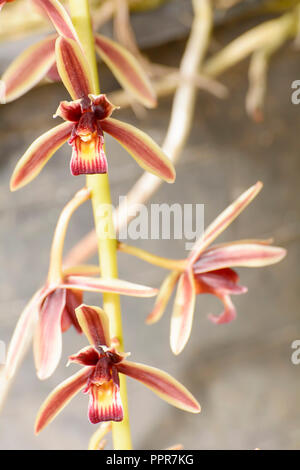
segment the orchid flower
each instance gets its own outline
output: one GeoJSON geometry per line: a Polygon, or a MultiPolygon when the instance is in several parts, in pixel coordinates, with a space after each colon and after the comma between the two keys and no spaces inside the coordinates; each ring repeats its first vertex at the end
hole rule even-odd
{"type": "Polygon", "coordinates": [[[178,285],[171,322],[171,332],[170,336],[171,348],[174,354],[179,354],[184,348],[191,334],[196,298],[196,294],[211,294],[220,299],[224,306],[224,310],[219,316],[209,315],[209,319],[216,324],[228,323],[236,317],[236,311],[230,296],[242,294],[247,292],[247,288],[238,284],[239,276],[231,267],[261,267],[273,264],[282,260],[286,254],[286,249],[269,245],[273,240],[242,240],[210,246],[213,241],[225,230],[256,196],[262,187],[262,183],[258,182],[247,190],[228,207],[211,223],[202,236],[194,245],[187,259],[183,260],[168,260],[164,258],[156,257],[142,250],[118,244],[121,250],[139,257],[154,264],[171,269],[170,273],[166,278],[162,285],[156,301],[155,307],[146,320],[148,324],[156,323],[162,316],[176,285],[178,285]]]}
{"type": "MultiPolygon", "coordinates": [[[[12,101],[20,97],[31,89],[45,77],[52,81],[56,81],[60,80],[56,65],[55,50],[55,41],[59,35],[79,42],[78,37],[71,20],[65,9],[58,0],[32,0],[33,4],[46,13],[56,29],[58,34],[48,36],[37,43],[31,46],[19,55],[7,69],[2,78],[2,96],[0,96],[0,102],[7,103],[12,101]]],[[[152,108],[156,106],[156,98],[152,87],[147,76],[138,62],[133,55],[122,46],[115,42],[99,34],[94,34],[95,45],[95,49],[100,58],[105,62],[121,85],[132,97],[148,108],[152,108]]],[[[0,0],[0,9],[2,4],[0,0]]]]}
{"type": "Polygon", "coordinates": [[[75,210],[90,197],[90,191],[84,188],[75,195],[63,210],[58,221],[52,244],[48,277],[46,283],[32,298],[21,315],[10,343],[6,365],[6,376],[10,377],[14,375],[25,345],[29,340],[35,324],[34,343],[34,354],[38,377],[42,379],[48,378],[54,371],[60,360],[62,348],[62,333],[69,329],[72,324],[80,334],[81,328],[74,313],[76,308],[82,303],[83,292],[108,292],[139,297],[155,296],[158,290],[117,279],[106,279],[89,277],[89,271],[94,274],[99,272],[87,266],[69,268],[67,271],[62,271],[62,264],[63,248],[67,227],[71,217],[75,210]]]}
{"type": "Polygon", "coordinates": [[[35,178],[58,148],[68,140],[73,149],[71,164],[71,172],[75,175],[82,174],[107,173],[107,166],[104,145],[103,131],[110,134],[126,149],[142,168],[160,177],[169,182],[173,182],[175,178],[175,171],[173,165],[160,148],[149,136],[129,124],[110,118],[114,107],[103,94],[96,96],[92,94],[93,86],[88,64],[77,42],[69,38],[59,37],[56,41],[56,53],[58,70],[64,84],[74,101],[61,103],[55,115],[64,118],[66,122],[55,127],[38,138],[29,148],[18,162],[11,179],[11,190],[13,191],[25,185],[35,178]]]}
{"type": "Polygon", "coordinates": [[[90,346],[84,348],[69,358],[69,362],[74,362],[84,367],[57,387],[46,400],[38,412],[35,428],[37,434],[58,414],[80,390],[84,389],[84,393],[89,395],[88,415],[90,422],[94,424],[107,421],[123,421],[123,409],[120,396],[119,373],[124,374],[139,381],[148,387],[161,398],[176,407],[189,412],[200,413],[200,405],[187,389],[168,374],[158,369],[142,364],[126,361],[127,354],[118,352],[111,342],[109,332],[109,322],[108,317],[102,308],[82,305],[76,309],[77,321],[89,341],[90,346]]]}

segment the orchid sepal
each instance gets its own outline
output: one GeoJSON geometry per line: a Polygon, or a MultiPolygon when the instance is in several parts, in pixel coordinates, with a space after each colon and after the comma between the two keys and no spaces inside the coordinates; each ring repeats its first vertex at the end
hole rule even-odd
{"type": "Polygon", "coordinates": [[[154,91],[148,78],[139,63],[129,51],[114,41],[99,34],[95,34],[95,50],[110,69],[121,85],[126,90],[143,105],[149,108],[155,107],[157,103],[154,91]]]}
{"type": "Polygon", "coordinates": [[[28,48],[15,59],[6,70],[2,77],[0,84],[1,93],[0,102],[2,104],[8,103],[20,97],[41,81],[55,63],[55,48],[54,50],[56,36],[51,35],[28,48]]]}
{"type": "Polygon", "coordinates": [[[55,46],[56,62],[58,71],[63,83],[73,100],[84,98],[94,91],[94,85],[92,80],[88,62],[82,51],[81,47],[79,45],[75,40],[63,37],[58,37],[55,46]]]}
{"type": "Polygon", "coordinates": [[[176,174],[172,163],[156,143],[145,133],[131,125],[112,118],[106,118],[101,124],[103,131],[109,134],[113,137],[124,147],[143,169],[155,175],[169,183],[174,183],[176,174]]]}
{"type": "Polygon", "coordinates": [[[53,128],[36,139],[27,150],[18,162],[11,178],[10,185],[11,191],[15,191],[26,185],[34,179],[38,175],[49,160],[53,155],[70,137],[72,131],[73,123],[65,122],[53,128]]]}

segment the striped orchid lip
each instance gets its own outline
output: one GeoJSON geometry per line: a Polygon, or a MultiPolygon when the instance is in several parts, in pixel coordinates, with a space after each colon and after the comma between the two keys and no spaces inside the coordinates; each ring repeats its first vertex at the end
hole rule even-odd
{"type": "Polygon", "coordinates": [[[49,396],[40,409],[36,421],[35,430],[37,434],[56,417],[55,416],[65,407],[72,397],[81,390],[89,396],[88,417],[92,424],[109,421],[121,421],[123,417],[123,408],[120,395],[120,387],[119,374],[122,373],[139,381],[148,387],[161,398],[176,407],[194,413],[200,412],[200,405],[189,391],[168,374],[158,369],[126,360],[127,354],[118,352],[110,339],[108,315],[101,308],[82,304],[76,310],[76,315],[79,325],[91,344],[70,357],[68,361],[83,365],[82,369],[57,387],[49,396]]]}
{"type": "Polygon", "coordinates": [[[62,102],[59,106],[54,117],[59,116],[65,120],[74,123],[69,142],[73,149],[70,167],[72,175],[103,173],[107,173],[107,162],[104,147],[104,138],[101,123],[110,116],[115,108],[109,101],[103,93],[97,96],[90,94],[88,96],[72,102],[62,102]]]}
{"type": "Polygon", "coordinates": [[[258,182],[246,191],[229,206],[211,223],[202,236],[194,245],[183,267],[182,259],[178,265],[178,270],[172,271],[166,278],[162,285],[153,310],[147,318],[146,323],[151,324],[157,322],[162,315],[177,284],[177,289],[171,321],[171,332],[170,336],[171,348],[174,354],[179,354],[184,348],[190,336],[192,328],[196,297],[197,294],[213,294],[224,304],[224,311],[218,316],[210,314],[209,319],[216,324],[228,323],[236,318],[236,311],[230,296],[242,294],[247,292],[247,288],[238,284],[239,277],[232,267],[261,267],[277,263],[285,257],[286,250],[279,247],[271,246],[272,240],[254,240],[250,239],[210,246],[213,241],[224,231],[258,194],[262,187],[262,183],[258,182]]]}

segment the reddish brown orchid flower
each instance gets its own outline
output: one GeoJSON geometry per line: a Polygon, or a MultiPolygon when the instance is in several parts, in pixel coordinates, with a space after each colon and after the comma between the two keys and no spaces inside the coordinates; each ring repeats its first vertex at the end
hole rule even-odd
{"type": "MultiPolygon", "coordinates": [[[[58,36],[57,35],[51,35],[31,46],[18,56],[7,69],[2,78],[2,96],[0,96],[0,102],[7,103],[17,99],[31,89],[45,77],[52,81],[56,81],[60,80],[56,65],[55,50],[55,42],[58,36]]],[[[156,106],[156,98],[152,87],[147,76],[134,56],[123,47],[110,39],[95,33],[94,37],[95,41],[95,49],[100,58],[105,62],[121,85],[135,99],[148,108],[152,108],[156,106]]],[[[46,13],[59,35],[69,39],[73,39],[79,43],[77,34],[73,26],[71,19],[65,9],[58,0],[32,0],[33,5],[36,5],[42,12],[46,13]]]]}
{"type": "Polygon", "coordinates": [[[194,413],[200,412],[200,405],[187,389],[168,374],[158,369],[142,364],[126,361],[127,354],[119,353],[112,345],[109,334],[109,322],[106,314],[101,308],[83,305],[76,309],[77,320],[91,345],[83,349],[76,354],[70,357],[70,362],[75,362],[85,367],[57,387],[45,401],[38,413],[35,429],[36,433],[40,432],[64,408],[74,395],[82,389],[89,395],[89,402],[88,415],[91,423],[97,423],[107,421],[121,421],[123,417],[123,409],[120,396],[119,373],[124,374],[141,382],[148,387],[160,397],[177,408],[194,413]]]}
{"type": "Polygon", "coordinates": [[[109,117],[114,108],[104,95],[94,96],[91,92],[93,88],[88,64],[77,42],[71,39],[60,37],[56,40],[56,48],[57,64],[60,75],[65,86],[74,100],[73,102],[62,102],[56,113],[67,121],[50,130],[36,140],[29,148],[17,164],[11,179],[11,190],[13,191],[25,185],[35,178],[58,148],[68,140],[73,147],[73,154],[71,162],[71,170],[72,174],[104,173],[108,170],[103,145],[103,132],[110,134],[126,149],[142,168],[156,175],[169,182],[173,182],[175,178],[175,171],[173,165],[160,148],[151,138],[141,131],[130,125],[109,117]]]}
{"type": "Polygon", "coordinates": [[[139,297],[155,296],[158,290],[117,279],[108,279],[94,278],[89,275],[99,273],[98,269],[88,266],[79,266],[63,271],[62,266],[63,247],[68,224],[72,215],[77,208],[91,196],[88,189],[81,189],[64,208],[59,218],[54,236],[51,250],[49,271],[47,281],[43,287],[33,296],[21,315],[10,343],[6,365],[6,376],[11,377],[14,373],[23,353],[25,345],[31,338],[32,331],[34,330],[34,354],[38,377],[42,379],[48,378],[54,371],[57,366],[61,356],[62,346],[62,333],[69,329],[72,324],[80,334],[81,328],[75,315],[75,310],[82,302],[83,292],[109,292],[139,297]]]}
{"type": "Polygon", "coordinates": [[[160,289],[154,309],[146,320],[148,324],[156,322],[161,318],[176,285],[178,285],[171,322],[171,332],[170,336],[171,348],[174,354],[179,354],[184,348],[191,334],[196,298],[196,294],[212,294],[219,298],[224,305],[224,311],[220,316],[209,315],[210,320],[218,324],[230,322],[236,317],[236,311],[231,299],[231,295],[237,295],[247,292],[247,288],[238,284],[239,277],[232,267],[261,267],[276,263],[283,259],[286,254],[286,249],[269,245],[273,240],[243,240],[215,245],[210,247],[211,243],[223,232],[248,205],[262,188],[263,183],[259,182],[247,190],[217,217],[205,231],[203,235],[195,244],[186,260],[167,260],[163,258],[155,257],[145,251],[120,246],[122,250],[136,255],[157,265],[172,269],[171,273],[167,276],[160,289]]]}

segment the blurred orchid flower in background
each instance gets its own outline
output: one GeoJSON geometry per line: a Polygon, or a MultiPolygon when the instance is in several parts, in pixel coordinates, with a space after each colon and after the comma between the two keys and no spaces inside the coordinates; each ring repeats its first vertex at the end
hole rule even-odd
{"type": "Polygon", "coordinates": [[[69,358],[70,362],[74,362],[84,366],[81,370],[59,385],[48,397],[40,409],[37,417],[35,429],[36,433],[40,432],[44,427],[52,421],[55,417],[80,390],[84,389],[84,393],[89,394],[89,403],[88,414],[90,422],[94,424],[106,421],[121,421],[123,417],[123,409],[120,396],[119,373],[124,374],[139,381],[148,387],[162,399],[180,409],[194,413],[200,413],[200,406],[191,393],[182,385],[168,374],[158,369],[142,364],[126,361],[127,354],[117,352],[111,343],[109,333],[109,321],[105,311],[97,307],[82,305],[76,309],[77,320],[91,345],[83,349],[69,358]]]}
{"type": "Polygon", "coordinates": [[[80,334],[81,328],[75,315],[75,310],[82,302],[83,292],[108,292],[138,297],[150,297],[157,294],[157,290],[144,286],[116,279],[106,279],[89,277],[93,274],[99,274],[99,270],[89,266],[79,266],[70,268],[66,271],[62,272],[62,262],[63,248],[67,227],[71,217],[75,210],[90,197],[90,191],[84,188],[77,193],[64,208],[58,221],[52,244],[48,277],[45,284],[32,298],[21,315],[14,332],[9,346],[5,368],[5,373],[8,378],[13,376],[24,350],[24,345],[31,339],[32,331],[35,330],[34,337],[34,354],[38,377],[42,379],[48,378],[55,370],[60,360],[62,349],[62,333],[69,329],[72,324],[80,334]]]}
{"type": "Polygon", "coordinates": [[[235,219],[257,195],[263,186],[261,182],[257,182],[240,196],[213,221],[194,245],[187,259],[183,260],[168,260],[164,258],[154,256],[142,250],[124,246],[119,244],[121,250],[168,269],[172,265],[172,271],[166,278],[162,285],[153,310],[145,321],[149,324],[157,322],[163,314],[176,285],[178,285],[174,305],[171,322],[170,344],[174,354],[179,354],[184,348],[191,334],[196,298],[196,294],[212,294],[219,298],[224,304],[224,311],[218,316],[209,314],[209,319],[216,324],[228,323],[236,317],[236,311],[230,296],[246,293],[247,288],[238,284],[239,276],[231,267],[261,267],[277,263],[285,257],[287,251],[281,247],[270,246],[272,240],[242,240],[209,246],[235,219]]]}

